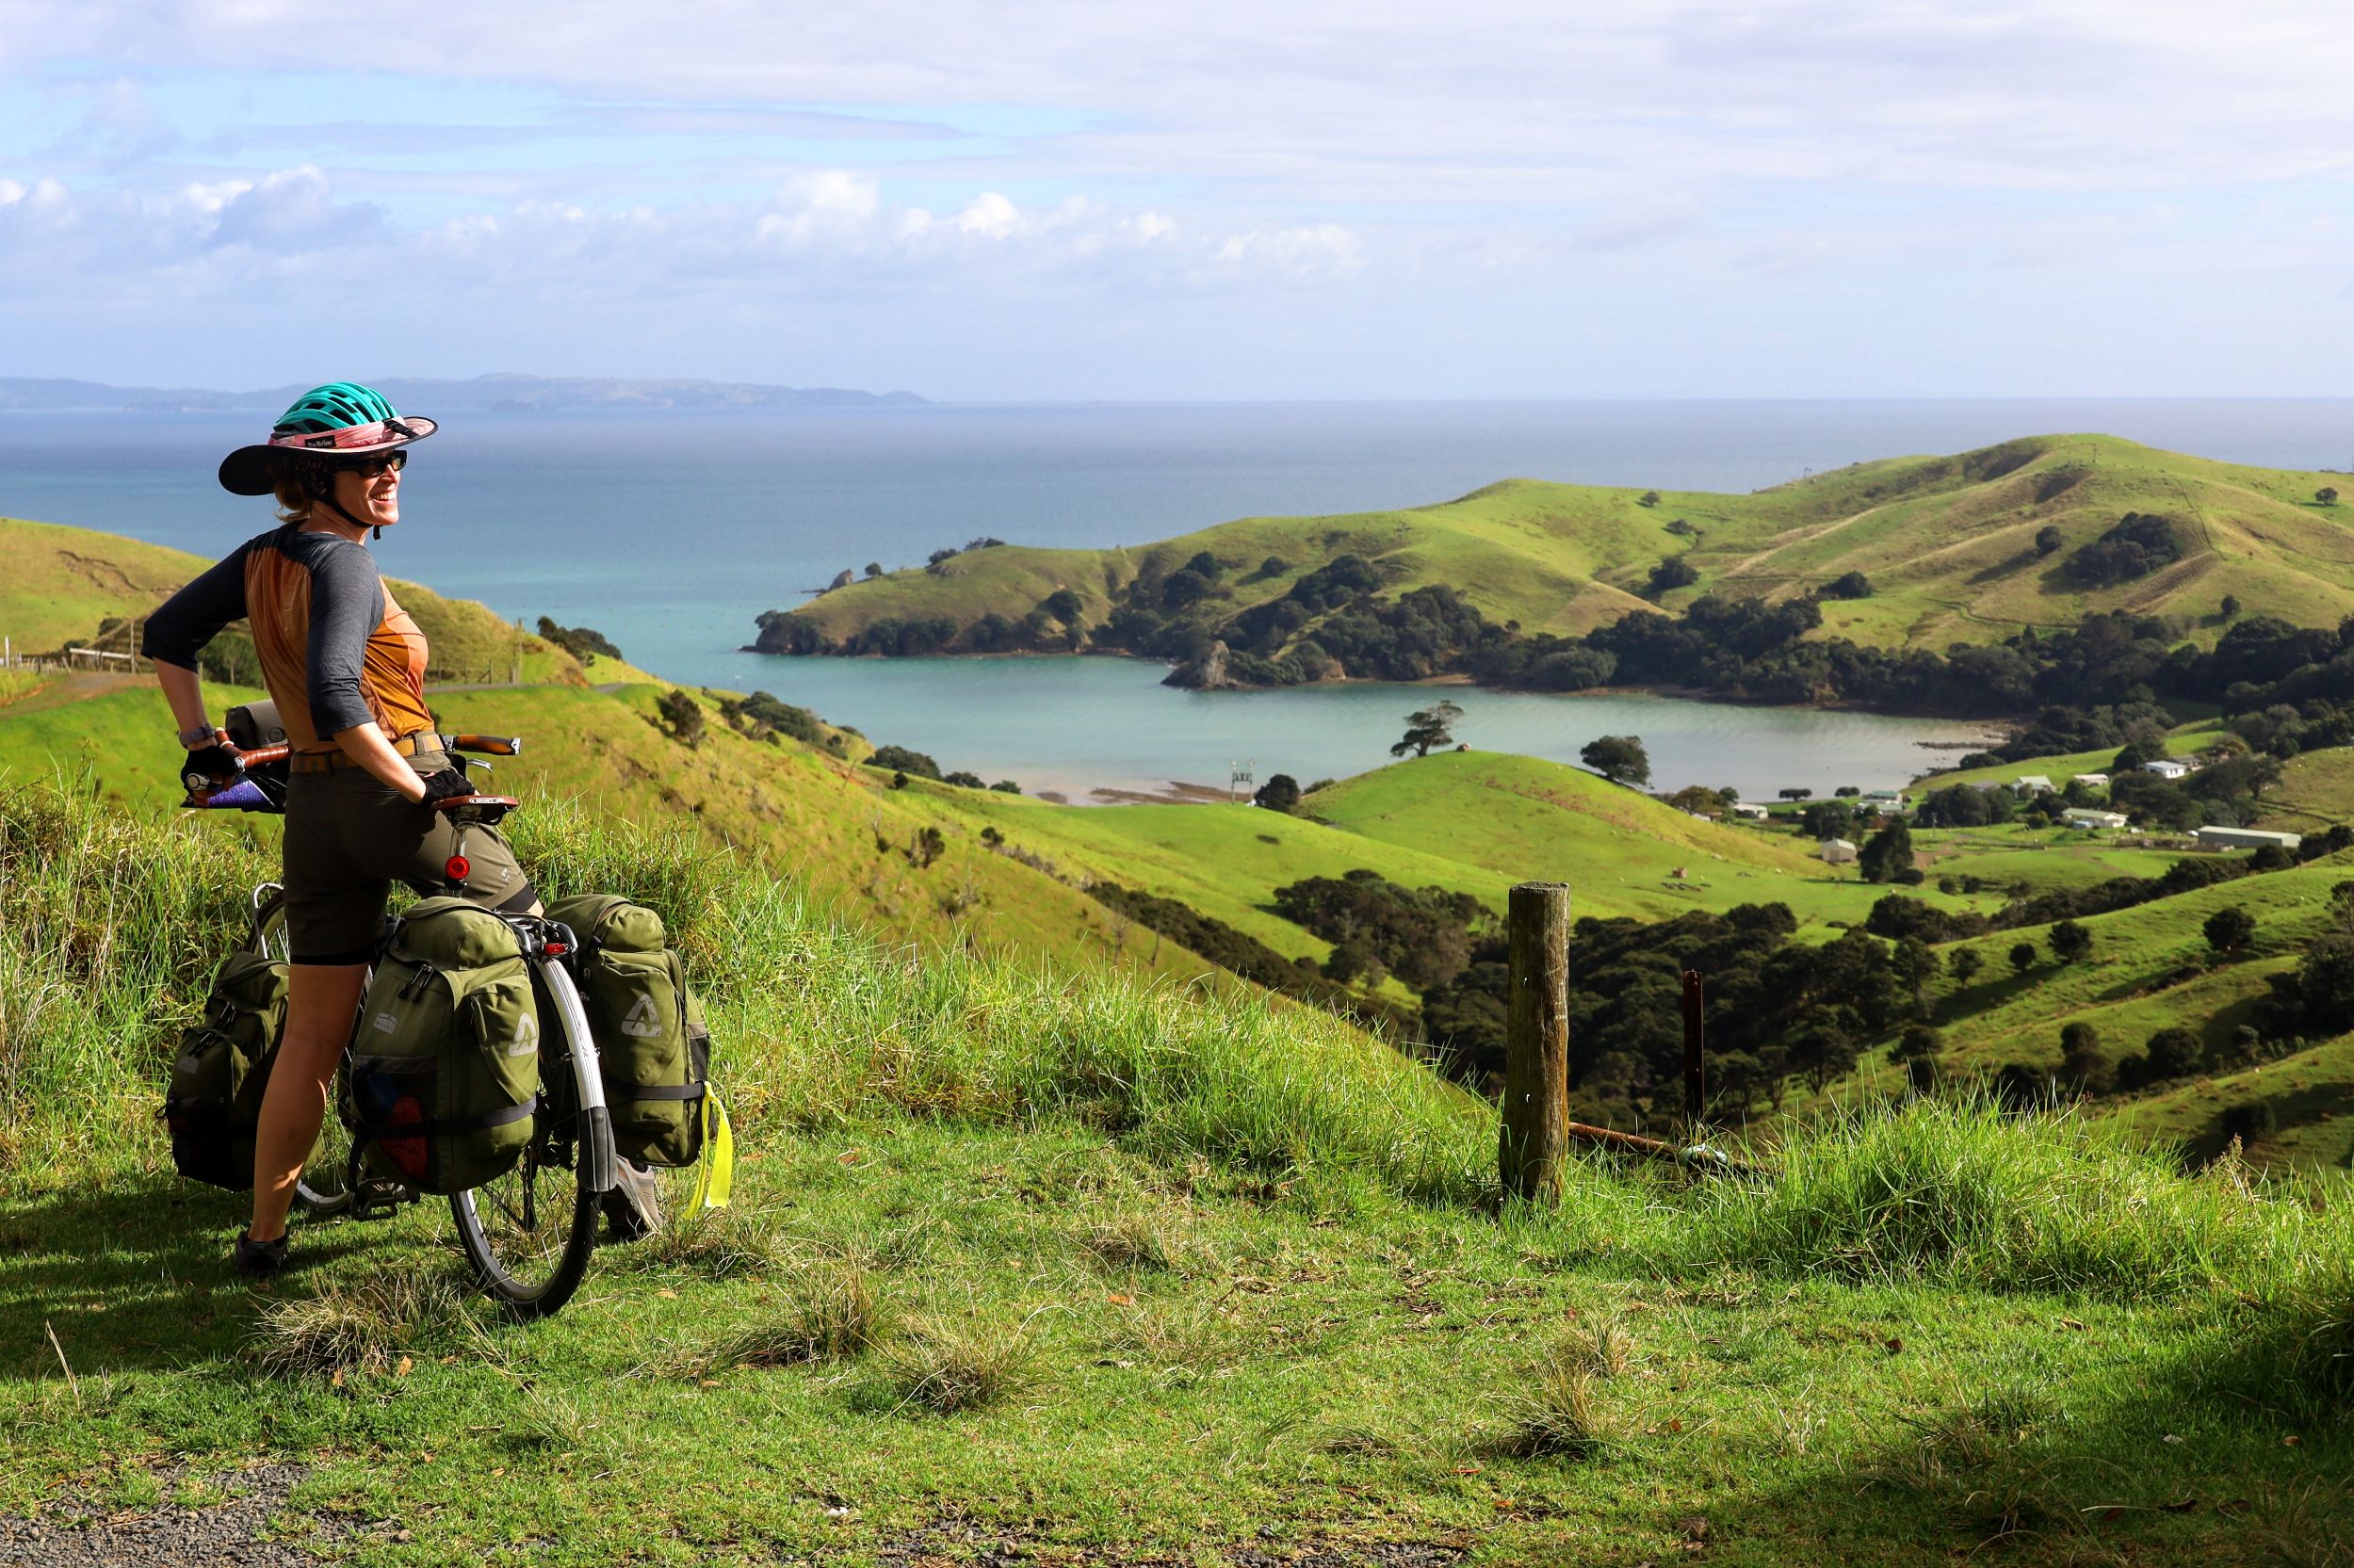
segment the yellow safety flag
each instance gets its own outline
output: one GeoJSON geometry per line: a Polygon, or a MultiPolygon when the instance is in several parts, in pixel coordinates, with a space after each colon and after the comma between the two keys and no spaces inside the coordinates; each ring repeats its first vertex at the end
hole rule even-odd
{"type": "Polygon", "coordinates": [[[704,1143],[695,1186],[688,1205],[690,1212],[726,1207],[730,1200],[735,1164],[731,1125],[717,1091],[707,1087],[703,1101],[706,1121],[704,1143]]]}

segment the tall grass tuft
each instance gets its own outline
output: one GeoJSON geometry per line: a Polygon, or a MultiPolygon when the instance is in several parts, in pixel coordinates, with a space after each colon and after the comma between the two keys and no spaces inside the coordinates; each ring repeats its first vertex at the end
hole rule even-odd
{"type": "MultiPolygon", "coordinates": [[[[2184,1177],[2166,1151],[2138,1148],[2071,1111],[2031,1117],[2008,1115],[1988,1098],[1963,1097],[1840,1115],[1794,1131],[1776,1158],[1776,1179],[1756,1184],[1714,1183],[1691,1199],[1694,1224],[1669,1250],[1686,1263],[1718,1262],[1868,1280],[1926,1279],[1999,1290],[2079,1292],[2122,1300],[2153,1298],[2279,1275],[2322,1240],[2303,1205],[2270,1199],[2234,1180],[2184,1177]]],[[[2334,1228],[2328,1245],[2344,1250],[2343,1227],[2334,1228]]]]}
{"type": "Polygon", "coordinates": [[[1630,1424],[1625,1414],[1608,1398],[1603,1385],[1625,1373],[1632,1351],[1632,1341],[1618,1325],[1607,1323],[1560,1335],[1542,1361],[1526,1372],[1506,1402],[1507,1425],[1490,1446],[1494,1451],[1518,1458],[1554,1458],[1581,1462],[1602,1458],[1624,1440],[1630,1424]]]}
{"type": "Polygon", "coordinates": [[[888,1380],[900,1406],[950,1414],[994,1406],[1031,1389],[1038,1380],[1038,1347],[1028,1324],[1011,1326],[971,1318],[931,1317],[914,1324],[904,1337],[892,1343],[885,1352],[888,1380]]]}
{"type": "Polygon", "coordinates": [[[366,1274],[348,1284],[332,1284],[310,1295],[270,1304],[256,1319],[249,1348],[252,1359],[266,1372],[287,1377],[346,1374],[382,1375],[399,1370],[403,1354],[420,1354],[469,1336],[479,1338],[458,1279],[443,1273],[393,1271],[366,1274]]]}
{"type": "Polygon", "coordinates": [[[886,1337],[891,1320],[862,1269],[822,1265],[793,1280],[780,1298],[748,1313],[726,1331],[706,1342],[673,1350],[649,1364],[650,1370],[705,1378],[738,1367],[766,1368],[855,1357],[886,1337]]]}

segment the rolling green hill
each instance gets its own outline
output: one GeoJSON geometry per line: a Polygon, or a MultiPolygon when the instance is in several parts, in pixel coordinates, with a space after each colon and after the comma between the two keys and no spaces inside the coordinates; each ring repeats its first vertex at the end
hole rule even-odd
{"type": "Polygon", "coordinates": [[[1117,592],[1145,571],[1170,572],[1205,551],[1226,569],[1207,615],[1213,622],[1286,594],[1303,574],[1350,553],[1377,563],[1388,593],[1445,584],[1491,620],[1534,632],[1575,633],[1650,607],[1643,596],[1653,565],[1678,556],[1697,573],[1697,581],[1664,597],[1670,608],[1710,590],[1773,600],[1807,594],[1851,572],[1869,579],[1869,598],[1826,601],[1822,636],[1844,635],[1865,644],[1931,648],[2000,639],[2025,627],[2070,627],[2093,611],[2120,609],[2182,616],[2195,639],[2213,641],[2224,596],[2298,624],[2332,624],[2354,609],[2354,501],[2316,502],[2333,477],[2211,461],[2096,434],[2031,437],[1956,456],[1900,458],[1859,464],[1743,496],[1506,480],[1446,504],[1341,516],[1242,519],[1148,545],[1100,551],[1042,550],[1011,545],[964,551],[926,569],[899,571],[827,592],[784,618],[835,643],[882,622],[943,618],[964,631],[990,613],[1017,623],[1060,588],[1078,596],[1082,628],[1099,628],[1117,592]],[[2160,517],[2179,558],[2152,574],[2094,587],[2077,579],[2067,564],[2129,512],[2160,517]],[[2036,539],[2048,526],[2060,542],[2047,555],[2036,539]]]}
{"type": "MultiPolygon", "coordinates": [[[[212,563],[196,556],[94,530],[0,517],[0,628],[20,655],[41,654],[96,635],[103,621],[138,619],[212,563]]],[[[577,660],[532,634],[520,632],[478,603],[448,599],[421,585],[387,577],[394,597],[415,620],[430,644],[435,680],[506,681],[518,672],[524,681],[572,685],[587,683],[577,660]]],[[[120,633],[109,647],[128,642],[120,633]]]]}

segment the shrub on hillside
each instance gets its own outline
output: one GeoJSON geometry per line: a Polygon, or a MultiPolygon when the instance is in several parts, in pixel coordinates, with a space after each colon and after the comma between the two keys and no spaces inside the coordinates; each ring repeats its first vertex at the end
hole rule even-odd
{"type": "Polygon", "coordinates": [[[593,657],[601,656],[619,661],[624,659],[621,650],[601,633],[590,627],[565,628],[544,615],[539,618],[537,625],[538,635],[585,663],[593,657]]]}
{"type": "Polygon", "coordinates": [[[2067,573],[2081,584],[2097,588],[2147,576],[2182,558],[2183,551],[2173,525],[2164,517],[2127,512],[2119,522],[2069,558],[2067,573]]]}
{"type": "Polygon", "coordinates": [[[866,765],[881,769],[888,769],[938,782],[943,782],[943,773],[936,762],[927,754],[896,745],[883,745],[865,760],[866,765]]]}

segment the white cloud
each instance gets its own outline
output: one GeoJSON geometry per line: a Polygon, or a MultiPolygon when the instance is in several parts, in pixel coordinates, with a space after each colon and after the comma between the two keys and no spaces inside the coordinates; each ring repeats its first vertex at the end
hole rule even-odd
{"type": "Polygon", "coordinates": [[[1363,244],[1355,233],[1335,222],[1272,230],[1257,230],[1226,238],[1217,249],[1214,259],[1222,267],[1274,271],[1303,280],[1337,277],[1356,271],[1366,265],[1363,244]]]}
{"type": "Polygon", "coordinates": [[[994,238],[1006,238],[1023,227],[1023,217],[1019,209],[1002,193],[988,190],[981,194],[950,221],[954,227],[965,233],[994,238]]]}

